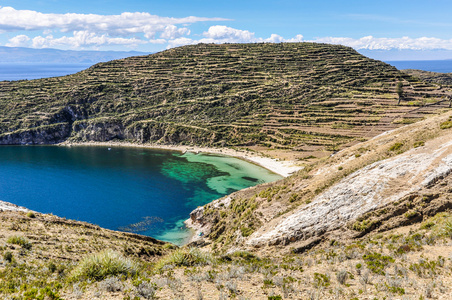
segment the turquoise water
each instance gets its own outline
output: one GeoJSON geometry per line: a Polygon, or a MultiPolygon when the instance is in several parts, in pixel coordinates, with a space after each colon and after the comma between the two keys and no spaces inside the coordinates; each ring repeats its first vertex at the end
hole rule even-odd
{"type": "Polygon", "coordinates": [[[182,222],[188,218],[191,211],[197,207],[235,191],[261,183],[279,180],[281,176],[274,174],[263,168],[232,157],[189,153],[184,154],[170,151],[119,147],[115,148],[80,146],[75,147],[41,146],[1,146],[0,151],[0,199],[44,213],[52,213],[61,217],[90,222],[109,229],[129,231],[151,236],[181,245],[189,235],[182,222]]]}

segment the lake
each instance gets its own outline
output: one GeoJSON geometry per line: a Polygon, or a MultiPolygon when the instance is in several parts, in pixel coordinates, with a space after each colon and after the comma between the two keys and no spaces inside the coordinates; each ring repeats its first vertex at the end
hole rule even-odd
{"type": "Polygon", "coordinates": [[[452,72],[452,60],[429,60],[425,61],[385,61],[389,64],[395,66],[398,70],[409,69],[415,69],[434,72],[444,73],[448,73],[452,72]]]}
{"type": "Polygon", "coordinates": [[[83,146],[68,147],[50,146],[0,146],[0,200],[10,202],[43,213],[50,213],[65,218],[89,222],[109,229],[135,232],[178,244],[183,244],[190,233],[183,226],[183,221],[189,218],[189,213],[194,209],[232,192],[258,184],[278,180],[282,177],[256,165],[232,157],[204,154],[199,154],[128,147],[119,147],[83,146]]]}
{"type": "Polygon", "coordinates": [[[0,81],[9,80],[9,81],[18,80],[28,80],[52,77],[70,75],[89,68],[92,64],[82,64],[84,63],[76,64],[56,64],[34,63],[10,63],[12,64],[4,63],[0,63],[0,81]]]}

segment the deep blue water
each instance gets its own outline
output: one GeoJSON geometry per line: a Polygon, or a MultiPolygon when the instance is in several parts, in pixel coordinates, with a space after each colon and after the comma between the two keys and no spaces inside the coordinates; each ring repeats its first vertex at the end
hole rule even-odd
{"type": "Polygon", "coordinates": [[[24,64],[16,64],[18,63],[10,64],[0,63],[0,81],[9,80],[28,80],[59,76],[63,76],[76,73],[85,69],[89,68],[92,64],[46,64],[42,63],[24,64]]]}
{"type": "Polygon", "coordinates": [[[426,61],[387,61],[385,62],[394,66],[399,70],[408,69],[415,69],[427,71],[444,73],[448,73],[452,72],[452,60],[430,60],[426,61]]]}
{"type": "Polygon", "coordinates": [[[277,180],[281,177],[255,165],[231,157],[196,154],[136,148],[116,148],[79,146],[73,147],[43,146],[0,146],[0,200],[10,202],[43,213],[52,213],[61,217],[90,222],[109,229],[131,231],[180,244],[187,236],[187,231],[181,228],[192,210],[211,201],[231,192],[261,183],[277,180]]]}

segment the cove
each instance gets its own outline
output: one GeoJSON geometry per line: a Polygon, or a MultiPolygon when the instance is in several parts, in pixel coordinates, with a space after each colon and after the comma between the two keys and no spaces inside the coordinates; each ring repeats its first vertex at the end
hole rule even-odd
{"type": "Polygon", "coordinates": [[[173,151],[127,147],[80,146],[72,147],[46,146],[0,146],[0,200],[10,202],[43,213],[51,213],[58,216],[91,223],[110,229],[139,233],[180,245],[184,243],[189,235],[188,230],[183,227],[183,221],[187,219],[191,210],[235,191],[262,183],[278,180],[282,177],[256,165],[232,157],[206,154],[182,153],[173,151]]]}

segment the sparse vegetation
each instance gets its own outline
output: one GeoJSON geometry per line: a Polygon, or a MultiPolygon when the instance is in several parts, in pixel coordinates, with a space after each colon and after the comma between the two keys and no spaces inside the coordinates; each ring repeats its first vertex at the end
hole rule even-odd
{"type": "Polygon", "coordinates": [[[72,272],[70,277],[74,280],[89,279],[99,281],[111,276],[116,276],[121,275],[126,277],[135,276],[138,272],[139,268],[135,262],[117,252],[108,249],[88,256],[82,260],[72,272]]]}
{"type": "Polygon", "coordinates": [[[213,263],[214,259],[210,253],[204,252],[196,248],[181,248],[176,250],[167,256],[158,261],[155,267],[155,271],[160,271],[166,267],[171,266],[179,267],[182,266],[200,266],[213,263]]]}
{"type": "Polygon", "coordinates": [[[390,145],[389,151],[398,151],[402,148],[403,144],[404,143],[400,143],[398,142],[396,143],[391,146],[390,145]]]}
{"type": "Polygon", "coordinates": [[[8,243],[18,245],[26,249],[30,249],[32,246],[28,239],[22,236],[16,235],[12,235],[14,236],[10,236],[6,241],[8,243]]]}

